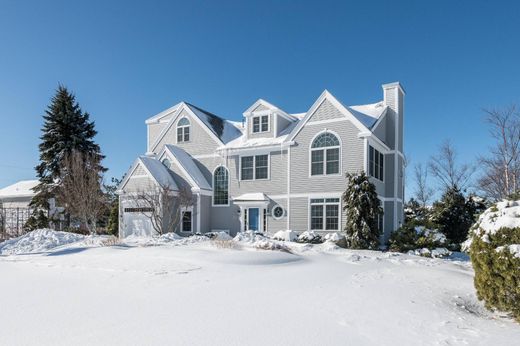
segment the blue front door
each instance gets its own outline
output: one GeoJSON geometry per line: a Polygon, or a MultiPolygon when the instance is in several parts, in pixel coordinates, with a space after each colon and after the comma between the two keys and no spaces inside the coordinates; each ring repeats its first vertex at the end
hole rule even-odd
{"type": "Polygon", "coordinates": [[[249,208],[248,211],[248,228],[249,230],[258,231],[259,227],[259,208],[249,208]]]}

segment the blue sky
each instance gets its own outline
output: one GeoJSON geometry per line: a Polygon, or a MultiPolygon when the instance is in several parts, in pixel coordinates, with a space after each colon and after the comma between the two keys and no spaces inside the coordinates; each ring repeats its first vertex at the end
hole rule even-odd
{"type": "Polygon", "coordinates": [[[405,150],[413,163],[425,162],[444,139],[451,138],[463,159],[472,160],[486,151],[491,142],[483,118],[482,108],[504,106],[520,102],[520,29],[518,25],[520,6],[519,2],[461,1],[390,1],[289,2],[283,1],[179,1],[93,1],[72,3],[68,1],[0,1],[0,187],[22,179],[33,179],[43,113],[58,84],[62,83],[75,92],[82,108],[90,113],[99,133],[96,139],[107,157],[108,176],[121,177],[137,156],[146,150],[146,129],[144,120],[182,100],[188,101],[227,118],[238,120],[244,110],[258,98],[263,98],[290,112],[305,112],[325,88],[347,105],[375,102],[382,98],[381,84],[400,80],[406,89],[405,150]]]}

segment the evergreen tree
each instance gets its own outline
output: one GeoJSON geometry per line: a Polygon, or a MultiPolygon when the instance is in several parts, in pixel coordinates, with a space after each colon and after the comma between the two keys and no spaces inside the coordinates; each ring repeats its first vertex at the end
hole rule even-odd
{"type": "Polygon", "coordinates": [[[471,200],[467,200],[462,192],[456,187],[451,187],[443,194],[441,200],[433,204],[432,221],[438,226],[440,231],[445,234],[448,239],[455,244],[459,244],[466,240],[470,228],[475,221],[476,217],[476,207],[471,200]]]}
{"type": "Polygon", "coordinates": [[[428,216],[429,211],[427,207],[422,206],[416,199],[412,198],[405,204],[404,209],[405,223],[412,222],[417,224],[421,224],[427,221],[429,214],[428,216]]]}
{"type": "Polygon", "coordinates": [[[110,213],[108,218],[107,233],[117,236],[118,235],[119,227],[119,202],[117,199],[112,205],[110,211],[110,213]]]}
{"type": "Polygon", "coordinates": [[[53,190],[59,186],[59,182],[61,161],[74,150],[80,153],[90,155],[97,158],[99,172],[107,171],[99,164],[104,157],[100,151],[100,147],[93,140],[96,134],[95,125],[89,118],[89,114],[82,111],[73,94],[64,87],[60,84],[44,116],[44,124],[42,130],[41,143],[39,144],[40,162],[36,167],[37,176],[40,182],[35,189],[36,194],[30,205],[37,208],[48,208],[48,199],[54,195],[53,190]]]}
{"type": "Polygon", "coordinates": [[[380,231],[377,224],[378,218],[383,212],[374,186],[364,172],[357,174],[347,173],[348,183],[347,188],[343,196],[344,208],[347,212],[345,229],[347,246],[351,248],[362,249],[377,249],[379,243],[380,231]]]}

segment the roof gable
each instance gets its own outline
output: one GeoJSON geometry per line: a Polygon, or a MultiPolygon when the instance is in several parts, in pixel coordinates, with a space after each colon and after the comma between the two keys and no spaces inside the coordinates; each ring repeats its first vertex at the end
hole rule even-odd
{"type": "Polygon", "coordinates": [[[162,187],[166,187],[172,190],[178,190],[178,186],[166,167],[158,160],[154,158],[146,156],[139,156],[136,160],[123,180],[119,186],[118,191],[122,191],[128,183],[131,178],[134,177],[135,172],[142,169],[148,177],[150,177],[158,186],[162,187]]]}
{"type": "Polygon", "coordinates": [[[200,189],[211,191],[212,189],[210,184],[209,184],[197,165],[194,161],[192,157],[181,148],[170,144],[166,144],[159,157],[163,157],[164,153],[168,153],[170,158],[174,160],[177,165],[182,171],[187,178],[190,184],[193,187],[200,189]]]}
{"type": "Polygon", "coordinates": [[[242,114],[246,117],[251,115],[256,112],[263,112],[267,110],[268,110],[281,116],[285,118],[290,121],[295,121],[298,119],[297,118],[287,113],[278,107],[262,99],[259,99],[254,103],[242,114]],[[266,109],[258,111],[259,106],[261,108],[266,108],[266,109]]]}
{"type": "Polygon", "coordinates": [[[287,137],[286,141],[292,141],[323,103],[327,100],[347,119],[351,121],[361,132],[369,130],[348,108],[344,106],[329,92],[326,89],[318,98],[311,107],[308,111],[305,116],[292,131],[292,133],[287,137]]]}

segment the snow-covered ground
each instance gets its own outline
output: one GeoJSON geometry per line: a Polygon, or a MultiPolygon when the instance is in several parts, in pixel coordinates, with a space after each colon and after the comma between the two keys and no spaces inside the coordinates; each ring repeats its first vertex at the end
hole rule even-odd
{"type": "Polygon", "coordinates": [[[473,286],[473,272],[468,261],[432,259],[400,254],[338,249],[330,242],[320,245],[284,243],[293,252],[260,250],[255,246],[268,247],[282,243],[259,239],[254,243],[248,242],[248,236],[234,242],[224,240],[210,241],[203,237],[181,238],[173,237],[153,240],[132,239],[124,244],[113,246],[101,246],[107,239],[87,237],[65,240],[62,235],[49,234],[33,239],[33,247],[22,239],[12,241],[7,249],[0,244],[0,309],[0,344],[10,345],[155,344],[186,345],[516,345],[520,339],[520,326],[508,319],[489,312],[476,299],[473,286]],[[52,236],[59,238],[58,247],[39,246],[52,236]],[[8,255],[21,252],[34,252],[29,254],[8,255]]]}

